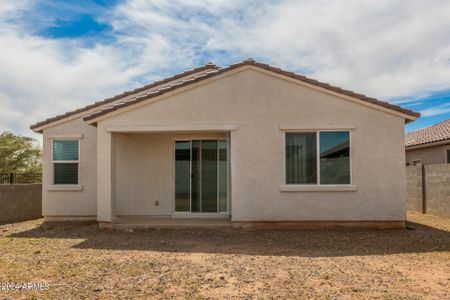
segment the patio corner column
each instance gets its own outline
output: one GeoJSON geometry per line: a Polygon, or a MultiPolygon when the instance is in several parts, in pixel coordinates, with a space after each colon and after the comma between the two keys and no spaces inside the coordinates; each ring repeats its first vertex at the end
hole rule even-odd
{"type": "Polygon", "coordinates": [[[115,201],[114,178],[114,169],[113,158],[114,160],[113,141],[114,138],[112,132],[107,132],[99,126],[97,134],[97,220],[102,227],[108,227],[115,218],[115,201]]]}

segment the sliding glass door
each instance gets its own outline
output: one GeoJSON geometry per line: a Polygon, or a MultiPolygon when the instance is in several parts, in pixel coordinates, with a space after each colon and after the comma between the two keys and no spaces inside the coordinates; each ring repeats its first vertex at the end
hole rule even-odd
{"type": "Polygon", "coordinates": [[[227,212],[228,206],[228,173],[227,142],[224,140],[192,140],[188,141],[176,141],[175,146],[175,212],[206,213],[220,213],[227,212]]]}
{"type": "Polygon", "coordinates": [[[176,165],[175,164],[176,169],[175,180],[176,184],[175,195],[176,200],[175,205],[175,211],[189,211],[191,205],[190,201],[191,187],[190,183],[191,165],[191,151],[190,142],[177,142],[176,145],[175,157],[176,165]]]}

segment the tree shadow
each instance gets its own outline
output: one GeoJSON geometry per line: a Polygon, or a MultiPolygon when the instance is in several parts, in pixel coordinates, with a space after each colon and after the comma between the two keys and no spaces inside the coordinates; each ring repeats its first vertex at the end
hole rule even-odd
{"type": "Polygon", "coordinates": [[[65,225],[52,227],[40,226],[30,230],[16,233],[9,236],[17,238],[81,239],[83,241],[71,247],[77,249],[120,250],[131,250],[185,253],[238,254],[247,255],[276,256],[327,257],[379,255],[385,255],[403,253],[418,253],[450,251],[450,232],[421,224],[408,222],[409,228],[413,226],[414,230],[385,230],[351,229],[321,230],[269,229],[234,229],[230,228],[212,229],[199,228],[167,229],[150,229],[129,231],[101,230],[95,223],[89,224],[81,223],[77,224],[71,223],[65,225]]]}

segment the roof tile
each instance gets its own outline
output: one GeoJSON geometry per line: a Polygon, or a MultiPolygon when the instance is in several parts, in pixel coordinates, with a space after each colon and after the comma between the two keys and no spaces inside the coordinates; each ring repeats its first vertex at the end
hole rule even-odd
{"type": "Polygon", "coordinates": [[[197,68],[191,69],[164,79],[156,81],[138,88],[118,94],[112,97],[105,99],[75,110],[64,113],[37,123],[30,126],[30,129],[34,129],[42,126],[65,118],[79,113],[87,111],[99,106],[114,102],[118,100],[127,96],[135,94],[158,86],[199,72],[209,70],[215,70],[219,68],[210,62],[205,65],[197,68]]]}
{"type": "Polygon", "coordinates": [[[421,145],[433,143],[443,141],[450,140],[450,118],[441,122],[431,126],[413,131],[405,135],[405,148],[421,145]]]}
{"type": "Polygon", "coordinates": [[[240,67],[246,65],[255,66],[276,73],[286,76],[326,89],[342,94],[357,98],[364,101],[384,107],[415,117],[420,117],[419,113],[369,97],[325,83],[291,72],[265,64],[259,63],[251,58],[228,66],[223,68],[219,68],[213,64],[209,63],[199,68],[193,69],[130,91],[117,95],[65,114],[54,117],[30,126],[31,129],[34,129],[80,112],[87,111],[96,107],[111,103],[112,105],[91,113],[83,118],[86,120],[91,120],[115,110],[149,99],[173,90],[179,87],[185,86],[226,72],[240,67]],[[151,88],[156,88],[160,85],[172,82],[192,74],[205,70],[206,72],[200,74],[192,77],[181,80],[155,90],[148,93],[131,98],[121,102],[116,102],[121,98],[144,91],[151,88]]]}

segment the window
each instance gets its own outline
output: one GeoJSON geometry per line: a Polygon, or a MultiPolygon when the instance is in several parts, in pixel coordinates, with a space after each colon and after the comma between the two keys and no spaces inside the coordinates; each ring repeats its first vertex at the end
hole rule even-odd
{"type": "Polygon", "coordinates": [[[317,157],[316,142],[317,140],[316,133],[286,133],[286,184],[317,184],[317,157]]]}
{"type": "Polygon", "coordinates": [[[350,184],[350,155],[349,132],[320,132],[320,184],[350,184]]]}
{"type": "Polygon", "coordinates": [[[447,163],[450,163],[450,149],[447,149],[446,152],[446,159],[447,163]]]}
{"type": "Polygon", "coordinates": [[[79,140],[53,140],[52,153],[53,175],[53,184],[58,185],[64,184],[75,185],[79,184],[79,140]]]}
{"type": "Polygon", "coordinates": [[[350,171],[350,135],[349,131],[319,131],[317,132],[286,132],[286,184],[307,184],[332,185],[351,184],[350,171]]]}

